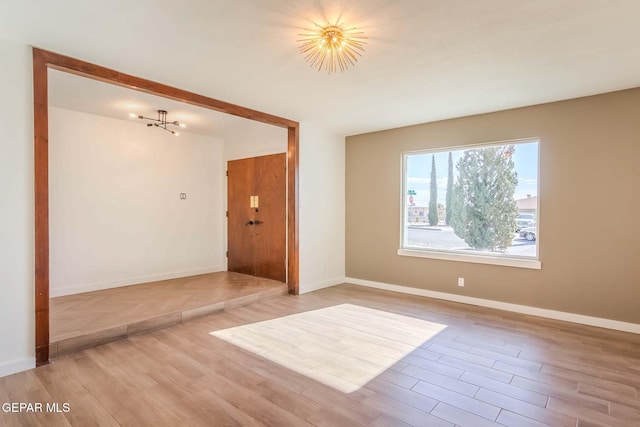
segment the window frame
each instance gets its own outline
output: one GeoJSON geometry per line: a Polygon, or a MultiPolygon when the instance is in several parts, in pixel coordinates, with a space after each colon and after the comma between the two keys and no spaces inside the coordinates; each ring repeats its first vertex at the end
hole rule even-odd
{"type": "Polygon", "coordinates": [[[400,154],[401,160],[400,228],[398,256],[404,256],[442,260],[484,264],[531,269],[541,269],[539,238],[540,218],[540,149],[542,142],[541,137],[530,137],[526,138],[453,146],[404,151],[400,154]],[[459,151],[496,146],[525,144],[537,142],[537,151],[538,155],[537,168],[536,238],[536,253],[535,257],[519,255],[491,253],[470,250],[463,253],[458,250],[408,247],[406,243],[407,219],[408,213],[406,203],[406,196],[408,191],[407,160],[409,156],[421,154],[433,154],[451,151],[459,151]]]}

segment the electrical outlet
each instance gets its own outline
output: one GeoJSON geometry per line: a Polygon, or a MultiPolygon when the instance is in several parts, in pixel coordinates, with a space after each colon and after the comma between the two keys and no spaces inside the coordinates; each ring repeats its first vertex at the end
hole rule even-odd
{"type": "Polygon", "coordinates": [[[460,277],[458,279],[458,286],[463,287],[464,287],[464,278],[460,277]]]}

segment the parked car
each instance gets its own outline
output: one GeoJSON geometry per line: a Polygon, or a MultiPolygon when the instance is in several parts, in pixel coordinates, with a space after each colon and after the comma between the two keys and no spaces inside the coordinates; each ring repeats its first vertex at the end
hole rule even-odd
{"type": "Polygon", "coordinates": [[[528,227],[535,227],[536,223],[535,222],[535,218],[533,214],[520,213],[516,218],[516,232],[520,232],[521,229],[528,227]]]}
{"type": "Polygon", "coordinates": [[[537,237],[537,232],[536,227],[525,227],[521,229],[520,228],[519,233],[520,237],[524,237],[526,240],[531,241],[535,241],[537,237]]]}

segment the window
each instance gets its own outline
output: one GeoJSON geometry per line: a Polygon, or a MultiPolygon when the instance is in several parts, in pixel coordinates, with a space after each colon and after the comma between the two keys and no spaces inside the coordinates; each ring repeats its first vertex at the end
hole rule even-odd
{"type": "Polygon", "coordinates": [[[403,153],[402,226],[401,247],[397,254],[403,255],[532,268],[541,268],[538,256],[538,205],[538,140],[521,140],[416,152],[403,153]]]}

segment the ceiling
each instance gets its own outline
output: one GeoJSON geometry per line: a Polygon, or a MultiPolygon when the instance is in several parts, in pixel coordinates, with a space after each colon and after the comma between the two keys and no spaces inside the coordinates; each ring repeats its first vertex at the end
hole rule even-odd
{"type": "Polygon", "coordinates": [[[210,97],[291,119],[315,124],[342,136],[589,95],[640,86],[640,1],[636,0],[263,0],[190,0],[177,3],[164,0],[108,1],[65,0],[49,1],[22,0],[0,0],[0,37],[18,41],[210,97]],[[298,53],[296,40],[304,28],[331,21],[361,28],[368,38],[363,56],[354,68],[332,75],[312,69],[298,53]]]}
{"type": "MultiPolygon", "coordinates": [[[[168,112],[167,121],[177,121],[186,124],[186,128],[168,127],[180,133],[195,133],[229,140],[232,134],[242,127],[244,134],[260,135],[266,132],[273,133],[273,126],[181,102],[91,79],[56,70],[48,69],[48,100],[50,106],[88,113],[122,120],[133,121],[145,126],[149,122],[130,118],[131,113],[154,119],[158,118],[157,110],[164,110],[168,112]]],[[[287,131],[282,131],[284,143],[287,131]]]]}

